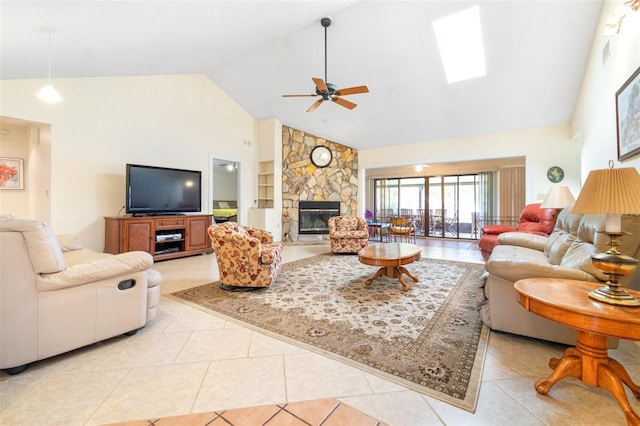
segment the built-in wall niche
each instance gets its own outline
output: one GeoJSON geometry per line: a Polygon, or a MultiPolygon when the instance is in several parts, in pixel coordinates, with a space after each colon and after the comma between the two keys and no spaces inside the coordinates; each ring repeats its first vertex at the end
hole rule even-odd
{"type": "Polygon", "coordinates": [[[210,208],[214,216],[215,222],[222,222],[228,220],[239,221],[239,187],[241,163],[237,160],[221,158],[212,158],[210,162],[211,166],[211,204],[210,208]]]}
{"type": "Polygon", "coordinates": [[[45,123],[0,116],[0,147],[1,157],[23,160],[23,188],[15,190],[1,190],[0,195],[0,201],[3,211],[8,211],[20,216],[36,218],[51,224],[51,125],[45,123]]]}

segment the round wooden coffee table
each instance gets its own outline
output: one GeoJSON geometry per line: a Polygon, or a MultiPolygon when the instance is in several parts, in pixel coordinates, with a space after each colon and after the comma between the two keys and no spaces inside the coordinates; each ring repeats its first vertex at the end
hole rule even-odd
{"type": "MultiPolygon", "coordinates": [[[[598,283],[548,278],[532,278],[517,281],[514,285],[518,301],[526,310],[577,329],[577,346],[568,348],[560,359],[552,358],[548,365],[555,371],[547,378],[535,383],[535,389],[539,394],[546,395],[554,384],[568,376],[576,377],[586,384],[607,389],[614,397],[622,408],[629,425],[640,425],[640,416],[634,412],[627,398],[623,385],[628,387],[636,399],[640,399],[640,387],[632,381],[626,369],[616,360],[609,357],[607,349],[607,337],[614,337],[640,341],[640,307],[614,306],[590,298],[587,293],[603,285],[598,283]]],[[[634,296],[639,297],[640,292],[629,290],[634,296]]]]}
{"type": "Polygon", "coordinates": [[[410,288],[405,284],[402,274],[409,276],[414,282],[418,282],[418,277],[410,273],[403,265],[407,265],[421,258],[421,249],[418,245],[405,243],[382,243],[369,245],[358,252],[358,258],[361,263],[368,265],[381,267],[372,278],[366,280],[364,285],[369,285],[377,278],[384,275],[391,278],[398,278],[403,290],[406,291],[410,288]]]}

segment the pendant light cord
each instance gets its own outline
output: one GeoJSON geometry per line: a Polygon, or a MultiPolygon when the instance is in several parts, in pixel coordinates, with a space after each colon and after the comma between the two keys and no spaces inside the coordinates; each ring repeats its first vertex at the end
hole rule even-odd
{"type": "Polygon", "coordinates": [[[52,36],[51,35],[51,31],[49,31],[49,43],[48,47],[49,51],[48,60],[49,60],[48,67],[48,81],[50,85],[51,83],[51,69],[52,55],[51,40],[52,36]]]}

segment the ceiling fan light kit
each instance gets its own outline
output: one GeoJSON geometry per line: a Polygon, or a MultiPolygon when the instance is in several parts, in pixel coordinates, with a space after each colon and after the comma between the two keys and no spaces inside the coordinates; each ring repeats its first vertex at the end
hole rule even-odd
{"type": "Polygon", "coordinates": [[[330,17],[323,17],[320,22],[325,31],[325,76],[324,80],[320,78],[311,78],[315,85],[315,93],[311,94],[289,95],[283,95],[283,97],[308,97],[321,96],[308,108],[307,112],[311,112],[318,108],[324,101],[331,101],[348,109],[353,109],[358,105],[356,104],[341,97],[341,96],[365,93],[369,92],[368,88],[364,85],[340,89],[334,84],[327,81],[327,28],[331,25],[332,21],[330,17]]]}

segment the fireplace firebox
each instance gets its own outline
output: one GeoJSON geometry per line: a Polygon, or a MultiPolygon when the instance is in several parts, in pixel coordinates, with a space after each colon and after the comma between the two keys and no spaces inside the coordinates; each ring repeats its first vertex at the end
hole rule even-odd
{"type": "Polygon", "coordinates": [[[298,234],[329,234],[328,223],[329,217],[340,216],[340,202],[328,201],[300,201],[299,203],[298,234]]]}

